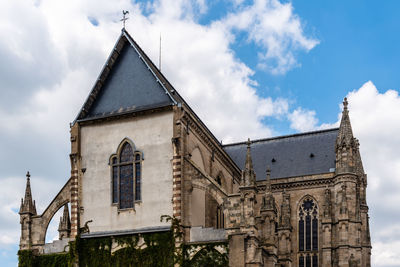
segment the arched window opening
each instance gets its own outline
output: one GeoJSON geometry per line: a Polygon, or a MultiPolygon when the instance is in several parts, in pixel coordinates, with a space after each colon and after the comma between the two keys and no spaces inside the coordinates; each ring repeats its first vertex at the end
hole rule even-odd
{"type": "Polygon", "coordinates": [[[134,150],[134,147],[127,141],[122,143],[118,153],[112,156],[110,161],[111,165],[112,187],[112,203],[118,205],[119,209],[128,209],[134,207],[134,201],[141,201],[141,169],[142,153],[134,150]]]}
{"type": "Polygon", "coordinates": [[[298,246],[299,250],[299,267],[318,267],[318,208],[314,200],[310,197],[306,197],[299,206],[298,237],[299,242],[298,246]]]}

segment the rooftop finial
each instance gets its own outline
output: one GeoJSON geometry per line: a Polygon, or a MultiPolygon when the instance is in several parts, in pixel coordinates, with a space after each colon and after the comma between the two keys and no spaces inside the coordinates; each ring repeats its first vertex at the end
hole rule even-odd
{"type": "Polygon", "coordinates": [[[30,175],[29,170],[26,175],[27,178],[25,192],[25,196],[22,200],[20,209],[19,213],[21,214],[25,213],[29,213],[33,215],[36,215],[36,207],[34,201],[32,200],[32,196],[30,182],[30,175]]]}
{"type": "Polygon", "coordinates": [[[124,22],[123,23],[123,29],[125,29],[125,24],[126,20],[130,19],[125,16],[130,13],[128,12],[130,11],[124,10],[121,12],[123,13],[123,17],[120,21],[124,22]]]}
{"type": "Polygon", "coordinates": [[[245,163],[244,176],[244,185],[248,186],[251,185],[255,185],[256,180],[252,162],[251,153],[251,143],[250,138],[248,138],[247,145],[246,159],[245,163]]]}
{"type": "Polygon", "coordinates": [[[345,97],[343,103],[344,110],[347,110],[348,108],[348,104],[347,97],[345,97]]]}
{"type": "Polygon", "coordinates": [[[344,139],[349,144],[353,137],[350,121],[348,107],[348,102],[346,96],[343,101],[343,108],[342,115],[337,142],[338,144],[342,143],[344,139]]]}

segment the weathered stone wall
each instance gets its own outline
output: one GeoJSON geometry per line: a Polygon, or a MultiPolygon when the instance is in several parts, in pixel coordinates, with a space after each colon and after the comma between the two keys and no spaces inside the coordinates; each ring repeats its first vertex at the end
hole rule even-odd
{"type": "MultiPolygon", "coordinates": [[[[257,219],[262,213],[261,208],[264,202],[266,181],[257,182],[257,199],[253,215],[258,222],[256,231],[247,231],[246,224],[251,224],[250,209],[246,203],[246,187],[241,188],[242,193],[229,195],[225,203],[227,218],[226,228],[230,237],[230,251],[234,251],[237,246],[242,246],[240,240],[253,234],[261,240],[261,244],[272,245],[272,250],[265,247],[266,254],[273,252],[273,246],[277,246],[277,262],[286,266],[298,266],[300,253],[298,236],[299,230],[299,211],[304,199],[309,197],[317,205],[318,217],[318,258],[319,266],[349,266],[350,262],[358,262],[358,266],[369,266],[370,248],[368,244],[369,239],[363,235],[363,231],[369,233],[366,217],[360,210],[360,205],[357,199],[359,179],[353,174],[339,174],[333,172],[324,174],[272,180],[272,192],[278,211],[277,229],[276,233],[277,243],[273,244],[275,239],[264,239],[262,231],[266,224],[266,220],[257,219]]],[[[273,255],[265,258],[264,266],[267,266],[267,261],[273,259],[273,255]]],[[[231,255],[232,260],[238,256],[231,255]]]]}
{"type": "Polygon", "coordinates": [[[180,190],[174,195],[174,206],[179,207],[181,218],[181,222],[185,230],[185,235],[184,240],[190,241],[190,226],[215,227],[216,225],[217,207],[223,208],[224,199],[237,188],[240,172],[239,170],[223,149],[221,145],[191,111],[185,108],[175,108],[174,139],[176,155],[173,155],[179,159],[181,181],[175,187],[180,190]]]}
{"type": "Polygon", "coordinates": [[[171,140],[173,136],[173,111],[159,113],[91,124],[81,126],[80,146],[81,158],[81,167],[86,171],[82,173],[81,184],[81,205],[80,222],[81,228],[86,221],[93,220],[90,224],[90,232],[123,230],[164,225],[160,220],[160,215],[172,215],[172,168],[173,150],[171,140]],[[125,137],[133,142],[137,150],[143,153],[141,180],[141,201],[135,202],[134,209],[119,210],[117,206],[112,204],[111,170],[109,164],[110,156],[115,153],[121,142],[125,137]]]}

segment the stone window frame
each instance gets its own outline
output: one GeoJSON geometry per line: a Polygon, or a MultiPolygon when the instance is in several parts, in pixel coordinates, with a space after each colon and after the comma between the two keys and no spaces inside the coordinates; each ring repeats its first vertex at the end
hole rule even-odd
{"type": "Polygon", "coordinates": [[[298,207],[296,211],[297,213],[297,244],[298,266],[308,267],[306,266],[315,267],[319,266],[320,237],[321,239],[319,230],[321,222],[319,216],[320,216],[319,207],[318,203],[314,197],[310,195],[305,195],[299,202],[298,207]],[[311,217],[310,224],[310,247],[311,248],[307,249],[306,224],[305,215],[306,211],[311,217]],[[300,251],[300,223],[303,217],[303,225],[304,229],[303,236],[304,243],[303,244],[303,250],[300,251]],[[310,211],[307,212],[303,206],[306,201],[312,201],[313,205],[310,211]],[[314,233],[318,234],[316,237],[317,241],[314,245],[314,233]],[[316,229],[314,229],[314,220],[316,220],[316,229]],[[302,218],[302,211],[304,215],[302,218]],[[301,265],[301,258],[303,263],[301,265]]]}
{"type": "Polygon", "coordinates": [[[135,204],[139,204],[142,202],[142,198],[143,170],[142,163],[144,159],[144,155],[142,151],[136,149],[136,147],[133,141],[126,137],[120,143],[115,153],[114,153],[109,157],[110,175],[110,193],[111,205],[118,207],[118,212],[128,210],[135,210],[135,204]],[[132,207],[124,208],[120,207],[120,172],[120,166],[128,164],[132,164],[132,168],[133,180],[132,182],[133,186],[133,198],[132,207]],[[131,146],[133,153],[133,160],[130,162],[121,164],[120,159],[121,154],[123,147],[127,143],[131,146]],[[118,188],[116,191],[118,195],[117,198],[117,202],[114,202],[114,177],[113,168],[117,166],[118,172],[117,176],[118,178],[117,184],[118,188]],[[140,165],[139,189],[137,188],[138,180],[136,174],[136,164],[140,165]],[[138,190],[140,190],[140,195],[138,199],[136,194],[138,190]],[[116,158],[116,163],[112,162],[116,158]],[[139,159],[136,157],[139,156],[139,159]]]}

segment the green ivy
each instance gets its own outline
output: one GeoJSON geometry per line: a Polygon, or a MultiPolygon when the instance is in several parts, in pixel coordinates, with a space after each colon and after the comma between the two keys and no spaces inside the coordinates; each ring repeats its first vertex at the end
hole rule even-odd
{"type": "Polygon", "coordinates": [[[18,252],[19,260],[19,267],[39,267],[43,266],[50,267],[68,267],[72,266],[72,262],[69,253],[58,253],[42,255],[38,256],[32,254],[34,253],[30,250],[22,250],[18,252]]]}
{"type": "Polygon", "coordinates": [[[33,254],[31,250],[19,250],[18,253],[19,267],[29,267],[33,266],[33,254]]]}
{"type": "Polygon", "coordinates": [[[85,239],[80,239],[78,244],[79,258],[79,266],[83,267],[96,266],[102,267],[111,266],[119,267],[132,266],[145,267],[149,266],[160,267],[173,265],[173,253],[174,243],[173,236],[170,231],[168,232],[143,234],[139,235],[127,236],[97,238],[85,239]],[[112,253],[111,247],[112,248],[113,240],[121,248],[112,253]],[[141,236],[144,240],[144,244],[138,245],[141,236]]]}
{"type": "Polygon", "coordinates": [[[228,247],[227,243],[223,242],[217,243],[205,243],[184,245],[183,254],[183,258],[184,258],[182,266],[187,267],[222,267],[229,266],[228,247]],[[201,248],[194,256],[190,258],[190,252],[197,248],[201,248]],[[219,246],[221,247],[226,251],[223,253],[221,253],[215,249],[219,246]]]}
{"type": "Polygon", "coordinates": [[[171,230],[166,232],[152,233],[112,237],[90,238],[82,239],[78,235],[74,241],[69,243],[69,252],[41,255],[34,255],[31,250],[22,250],[18,252],[19,260],[19,267],[71,267],[78,263],[80,267],[89,267],[93,266],[100,267],[158,267],[173,266],[177,264],[180,266],[210,266],[217,267],[228,266],[228,258],[227,253],[222,254],[215,250],[215,246],[223,246],[227,252],[227,247],[226,243],[201,244],[197,245],[185,245],[181,242],[183,234],[179,220],[170,216],[161,216],[161,221],[165,220],[171,223],[171,230]],[[201,245],[201,250],[189,261],[189,251],[201,245]],[[113,251],[113,243],[115,247],[120,247],[117,251],[113,251]]]}

